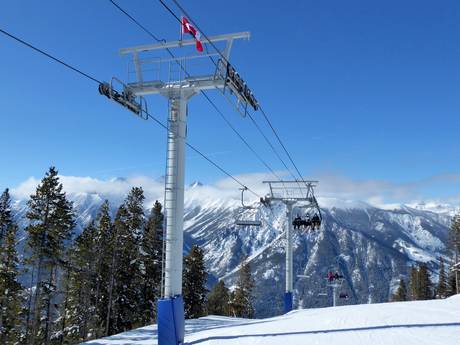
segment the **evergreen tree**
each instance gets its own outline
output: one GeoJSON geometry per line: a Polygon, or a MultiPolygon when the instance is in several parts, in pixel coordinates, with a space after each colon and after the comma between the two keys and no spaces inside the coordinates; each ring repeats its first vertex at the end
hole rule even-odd
{"type": "Polygon", "coordinates": [[[451,296],[456,294],[457,290],[457,284],[456,273],[452,270],[450,268],[449,272],[447,284],[447,297],[451,296]]]}
{"type": "Polygon", "coordinates": [[[208,314],[212,315],[216,315],[229,316],[229,300],[230,296],[229,293],[229,289],[225,285],[224,281],[220,280],[217,284],[216,283],[208,296],[207,306],[207,310],[208,314]]]}
{"type": "Polygon", "coordinates": [[[403,279],[401,277],[400,281],[399,286],[396,292],[393,296],[392,300],[395,301],[407,301],[407,290],[406,285],[403,279]]]}
{"type": "Polygon", "coordinates": [[[183,293],[185,314],[186,318],[197,318],[205,315],[206,297],[207,290],[206,288],[207,274],[204,262],[204,255],[202,249],[195,244],[191,249],[189,254],[184,258],[183,279],[183,293]]]}
{"type": "Polygon", "coordinates": [[[31,224],[27,227],[28,237],[28,245],[31,254],[28,261],[36,275],[34,281],[35,288],[30,310],[32,323],[31,329],[29,333],[29,344],[49,344],[51,335],[51,326],[56,312],[53,300],[56,296],[57,286],[58,269],[62,261],[65,242],[71,238],[74,222],[71,202],[67,200],[66,195],[62,190],[62,185],[59,181],[58,172],[55,168],[51,167],[28,202],[28,209],[27,217],[31,224]]]}
{"type": "Polygon", "coordinates": [[[162,206],[157,200],[152,209],[145,227],[141,243],[141,254],[143,281],[143,309],[142,313],[143,325],[153,324],[156,320],[156,304],[161,294],[162,254],[163,256],[163,223],[164,217],[162,213],[162,206]]]}
{"type": "Polygon", "coordinates": [[[16,240],[17,226],[13,222],[10,205],[10,196],[7,188],[0,197],[0,229],[2,237],[0,244],[0,343],[5,345],[16,344],[22,340],[21,323],[22,286],[18,282],[18,265],[19,261],[16,249],[16,240]]]}
{"type": "MultiPolygon", "coordinates": [[[[460,213],[457,213],[453,218],[449,233],[448,247],[451,254],[452,260],[454,264],[459,263],[460,261],[460,213]]],[[[455,293],[460,293],[460,274],[458,270],[454,272],[456,291],[455,289],[455,293]]]]}
{"type": "Polygon", "coordinates": [[[127,219],[126,221],[130,231],[135,238],[137,244],[139,244],[144,228],[145,218],[143,204],[145,198],[142,187],[133,187],[127,197],[124,203],[126,209],[128,213],[127,219]]]}
{"type": "Polygon", "coordinates": [[[446,298],[447,296],[447,277],[446,275],[444,261],[442,257],[440,257],[439,260],[440,267],[439,272],[439,278],[437,288],[437,297],[440,298],[446,298]]]}
{"type": "Polygon", "coordinates": [[[106,199],[100,208],[96,220],[96,228],[94,240],[94,247],[96,248],[95,259],[95,294],[94,298],[95,304],[94,306],[95,310],[91,322],[91,327],[94,331],[94,338],[98,338],[106,334],[105,334],[107,318],[107,307],[109,300],[109,287],[110,275],[109,277],[113,248],[112,249],[113,223],[110,214],[110,207],[109,203],[106,199]]]}
{"type": "Polygon", "coordinates": [[[76,239],[73,247],[70,252],[70,264],[68,268],[66,279],[64,284],[66,289],[65,310],[61,325],[67,342],[72,343],[78,343],[89,339],[94,336],[95,332],[93,328],[92,317],[95,313],[95,297],[96,277],[95,260],[97,248],[93,245],[96,235],[96,229],[95,225],[92,221],[76,239]]]}
{"type": "Polygon", "coordinates": [[[251,271],[250,263],[246,262],[246,258],[243,259],[240,266],[239,275],[235,290],[231,300],[231,308],[233,316],[240,317],[251,318],[254,316],[253,299],[254,280],[252,276],[251,271]]]}
{"type": "Polygon", "coordinates": [[[68,343],[72,344],[76,342],[98,338],[105,335],[109,299],[108,294],[110,266],[112,255],[111,239],[113,227],[110,215],[110,207],[107,199],[101,206],[94,222],[90,223],[76,239],[70,253],[70,259],[64,284],[65,291],[64,308],[65,312],[61,317],[61,329],[65,341],[58,344],[68,343]]]}
{"type": "Polygon", "coordinates": [[[144,199],[142,188],[134,187],[127,197],[123,205],[120,206],[117,212],[114,223],[114,229],[112,239],[112,258],[110,270],[109,285],[109,298],[106,329],[108,334],[123,332],[142,325],[143,310],[142,306],[144,305],[142,290],[143,285],[141,267],[140,242],[144,225],[144,217],[142,204],[144,199]]]}
{"type": "Polygon", "coordinates": [[[433,298],[432,285],[430,274],[428,270],[427,266],[425,263],[421,263],[418,271],[419,287],[418,300],[426,300],[431,299],[433,298]]]}
{"type": "Polygon", "coordinates": [[[409,287],[410,285],[410,294],[411,300],[417,300],[419,295],[420,287],[419,277],[418,270],[415,266],[412,266],[410,272],[409,287]]]}
{"type": "Polygon", "coordinates": [[[9,189],[5,189],[5,191],[1,194],[0,199],[0,246],[1,246],[3,242],[7,232],[12,223],[11,202],[10,196],[9,193],[9,189]]]}

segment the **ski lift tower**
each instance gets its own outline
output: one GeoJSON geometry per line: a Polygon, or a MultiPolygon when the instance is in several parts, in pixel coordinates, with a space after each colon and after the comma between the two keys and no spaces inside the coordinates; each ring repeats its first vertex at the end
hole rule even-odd
{"type": "Polygon", "coordinates": [[[332,289],[333,303],[333,307],[336,307],[337,305],[337,291],[341,286],[343,282],[343,278],[341,279],[335,280],[331,282],[328,282],[327,286],[331,287],[332,289]]]}
{"type": "MultiPolygon", "coordinates": [[[[151,56],[160,50],[181,48],[196,45],[195,39],[164,42],[120,49],[120,54],[131,54],[133,59],[130,72],[135,76],[135,81],[124,85],[123,93],[117,93],[111,89],[111,84],[102,89],[102,93],[125,106],[135,98],[141,98],[147,95],[158,94],[167,98],[169,104],[165,193],[165,214],[166,218],[165,245],[165,256],[163,262],[163,272],[162,297],[158,303],[158,345],[178,345],[184,343],[184,310],[182,294],[183,230],[184,200],[184,180],[185,146],[187,131],[187,105],[190,98],[202,90],[219,89],[225,94],[225,89],[230,90],[231,94],[237,97],[238,104],[250,105],[254,108],[256,104],[255,98],[245,84],[240,84],[245,87],[237,90],[238,82],[242,83],[242,80],[228,61],[234,39],[250,39],[249,31],[208,37],[202,40],[203,44],[221,42],[226,42],[226,47],[221,53],[193,54],[185,56],[167,58],[151,56]],[[209,57],[218,59],[218,64],[209,71],[210,62],[209,57]],[[207,62],[200,66],[198,61],[207,62]]],[[[141,113],[147,112],[141,109],[141,113]]]]}
{"type": "Polygon", "coordinates": [[[286,268],[284,302],[284,312],[287,313],[293,309],[293,235],[292,212],[293,206],[297,204],[301,204],[303,208],[315,210],[321,219],[321,213],[316,199],[314,195],[314,189],[318,183],[318,181],[262,181],[269,185],[270,193],[265,199],[271,202],[276,201],[284,203],[286,207],[286,218],[287,220],[285,233],[286,235],[286,245],[285,249],[286,255],[286,268]]]}

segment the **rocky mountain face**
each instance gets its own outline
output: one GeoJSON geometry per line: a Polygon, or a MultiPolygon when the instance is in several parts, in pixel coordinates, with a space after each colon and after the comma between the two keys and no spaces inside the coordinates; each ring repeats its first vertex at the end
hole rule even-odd
{"type": "MultiPolygon", "coordinates": [[[[444,255],[450,218],[450,212],[441,214],[406,206],[402,206],[392,210],[381,209],[362,203],[341,202],[336,200],[329,206],[322,208],[323,223],[320,229],[313,232],[295,230],[294,243],[295,305],[306,308],[332,305],[332,292],[325,279],[328,271],[340,272],[345,278],[339,290],[350,297],[346,300],[339,300],[339,304],[375,303],[387,301],[402,277],[406,277],[411,264],[418,262],[427,262],[435,279],[438,255],[444,255]]],[[[203,210],[198,207],[186,213],[188,241],[201,244],[205,249],[208,268],[216,278],[223,278],[229,286],[235,281],[239,259],[245,254],[251,262],[256,282],[256,312],[259,317],[281,313],[284,288],[285,248],[285,208],[281,205],[273,205],[271,210],[261,207],[246,212],[249,218],[256,216],[262,220],[262,227],[235,227],[234,220],[237,215],[236,209],[203,210]]]]}
{"type": "MultiPolygon", "coordinates": [[[[320,199],[323,221],[321,228],[315,231],[296,230],[294,234],[294,295],[295,305],[304,308],[332,305],[332,289],[326,286],[326,275],[328,271],[336,271],[344,275],[344,282],[338,291],[348,294],[349,298],[339,300],[338,304],[374,303],[387,301],[399,282],[400,277],[407,277],[409,267],[416,262],[427,262],[435,279],[438,256],[446,253],[445,245],[453,209],[446,206],[427,209],[426,205],[399,206],[392,209],[382,209],[358,202],[320,199]]],[[[255,202],[254,208],[240,213],[237,200],[201,200],[187,197],[185,219],[185,252],[193,243],[203,247],[211,285],[218,279],[224,279],[228,287],[232,286],[237,276],[238,266],[242,257],[247,257],[251,264],[256,283],[255,296],[256,317],[264,317],[279,314],[282,310],[282,296],[284,291],[285,245],[284,229],[286,225],[284,205],[275,203],[269,209],[255,202]],[[262,220],[262,227],[251,226],[241,227],[234,225],[237,217],[256,218],[262,220]]],[[[73,200],[78,223],[77,232],[94,217],[104,197],[96,193],[68,195],[73,200]]],[[[17,200],[14,205],[20,225],[25,226],[26,200],[17,200]]],[[[111,200],[113,207],[117,207],[122,200],[111,200]]],[[[190,188],[203,188],[198,183],[190,188]]],[[[294,214],[301,213],[301,209],[294,209],[294,214]]]]}

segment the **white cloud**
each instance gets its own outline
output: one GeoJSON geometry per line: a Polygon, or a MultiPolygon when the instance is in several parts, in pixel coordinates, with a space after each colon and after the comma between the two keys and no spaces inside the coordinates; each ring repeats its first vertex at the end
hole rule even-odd
{"type": "Polygon", "coordinates": [[[376,206],[382,207],[393,206],[397,204],[417,203],[422,200],[427,201],[432,201],[436,203],[454,203],[460,201],[460,174],[441,174],[418,180],[404,183],[397,183],[389,181],[376,179],[356,179],[341,175],[329,174],[323,174],[318,176],[320,183],[317,189],[317,195],[324,197],[330,197],[349,200],[360,200],[376,206]]]}
{"type": "MultiPolygon", "coordinates": [[[[321,174],[314,178],[320,181],[316,193],[319,198],[334,198],[342,200],[348,200],[363,201],[376,206],[383,206],[396,203],[408,203],[423,199],[423,189],[430,185],[434,186],[440,183],[458,184],[460,180],[460,174],[453,174],[439,175],[423,180],[407,183],[397,183],[381,180],[360,180],[341,175],[327,174],[321,174]]],[[[114,178],[105,180],[89,177],[67,176],[60,176],[65,191],[72,196],[81,193],[96,193],[105,198],[120,201],[125,197],[133,186],[140,186],[144,189],[147,205],[164,198],[164,184],[161,180],[143,176],[136,176],[125,178],[114,178]]],[[[201,203],[220,203],[224,200],[236,204],[240,198],[239,185],[229,177],[209,184],[192,188],[186,188],[186,202],[201,201],[201,203]]],[[[269,188],[261,181],[273,179],[269,174],[261,173],[253,173],[249,174],[239,175],[234,177],[253,190],[258,195],[263,196],[267,194],[269,188]]],[[[31,177],[10,191],[15,199],[27,199],[34,191],[40,180],[31,177]]],[[[460,200],[458,193],[454,193],[450,196],[444,198],[443,202],[451,202],[460,200]]],[[[245,195],[245,200],[249,203],[259,199],[248,191],[245,195]]],[[[284,172],[278,172],[282,177],[284,172]]]]}
{"type": "MultiPolygon", "coordinates": [[[[139,186],[143,188],[146,199],[146,205],[150,205],[156,200],[163,200],[164,196],[164,182],[150,177],[142,176],[136,176],[125,178],[113,178],[104,180],[90,177],[66,176],[59,175],[65,192],[72,196],[77,195],[81,193],[98,194],[102,197],[119,202],[127,195],[132,187],[139,186]]],[[[236,203],[240,198],[239,184],[229,178],[220,180],[212,184],[199,186],[194,188],[186,188],[186,202],[191,202],[195,200],[207,203],[227,201],[231,203],[236,203]]],[[[40,182],[38,178],[31,177],[16,187],[11,189],[12,196],[16,199],[28,199],[30,195],[34,193],[37,186],[40,182]]],[[[267,175],[257,173],[238,176],[235,177],[261,195],[264,195],[264,187],[261,181],[267,177],[267,175]]],[[[249,202],[257,200],[255,196],[248,192],[245,196],[249,202]]]]}

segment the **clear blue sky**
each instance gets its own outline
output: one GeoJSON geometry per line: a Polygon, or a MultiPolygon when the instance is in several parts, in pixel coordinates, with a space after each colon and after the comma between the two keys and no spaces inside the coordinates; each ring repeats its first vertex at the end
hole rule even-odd
{"type": "MultiPolygon", "coordinates": [[[[379,179],[398,184],[426,179],[436,175],[460,173],[459,127],[460,89],[460,2],[456,0],[420,0],[242,1],[181,0],[182,4],[208,35],[249,30],[252,38],[235,44],[231,59],[264,107],[302,172],[307,176],[328,173],[342,174],[357,179],[379,179]]],[[[56,165],[62,174],[103,178],[141,174],[158,177],[164,173],[166,132],[152,122],[144,122],[98,94],[96,85],[7,38],[0,35],[2,59],[0,66],[1,83],[0,102],[1,146],[0,188],[16,185],[30,176],[41,177],[49,165],[56,165]]],[[[105,0],[91,1],[32,1],[4,0],[0,13],[0,27],[13,33],[101,79],[108,80],[113,74],[126,80],[126,60],[117,53],[118,48],[153,42],[150,38],[105,0]]],[[[234,174],[264,171],[263,167],[223,122],[201,96],[195,96],[189,104],[189,141],[234,174]]],[[[177,39],[179,28],[175,19],[155,0],[117,1],[160,38],[177,39]]],[[[263,157],[278,171],[283,168],[247,119],[242,119],[215,90],[211,95],[227,116],[263,157]]],[[[187,180],[213,181],[223,177],[221,173],[190,151],[187,160],[187,180]]],[[[167,114],[167,102],[159,96],[148,96],[149,110],[165,121],[167,114]]],[[[255,114],[262,125],[262,116],[255,114]]]]}

